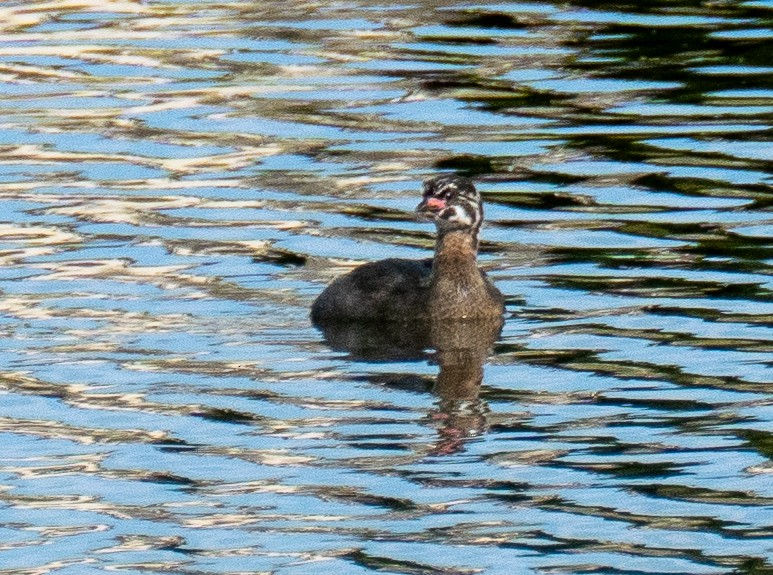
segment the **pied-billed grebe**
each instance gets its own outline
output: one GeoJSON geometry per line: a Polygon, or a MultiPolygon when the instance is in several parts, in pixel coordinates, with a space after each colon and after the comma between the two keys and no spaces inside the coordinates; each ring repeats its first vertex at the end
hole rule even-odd
{"type": "Polygon", "coordinates": [[[434,258],[429,260],[388,259],[366,264],[335,280],[324,290],[312,305],[311,318],[315,324],[345,321],[410,321],[414,319],[451,320],[501,317],[504,311],[504,297],[477,266],[478,234],[483,217],[480,195],[468,178],[444,174],[424,182],[423,198],[416,209],[419,214],[435,222],[438,234],[434,258]]]}

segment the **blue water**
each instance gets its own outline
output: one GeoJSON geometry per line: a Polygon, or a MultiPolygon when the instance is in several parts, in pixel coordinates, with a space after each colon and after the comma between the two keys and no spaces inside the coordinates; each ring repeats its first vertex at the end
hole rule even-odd
{"type": "Polygon", "coordinates": [[[99,573],[508,575],[515,574],[773,574],[773,335],[771,186],[773,85],[769,2],[686,3],[447,3],[160,1],[10,2],[0,5],[0,437],[0,574],[90,575],[99,573]],[[309,305],[329,281],[360,263],[390,257],[428,258],[434,230],[412,216],[424,179],[445,171],[471,176],[484,196],[486,217],[480,262],[507,298],[507,318],[496,340],[478,332],[445,334],[472,344],[458,357],[404,332],[320,332],[308,320],[309,305]]]}

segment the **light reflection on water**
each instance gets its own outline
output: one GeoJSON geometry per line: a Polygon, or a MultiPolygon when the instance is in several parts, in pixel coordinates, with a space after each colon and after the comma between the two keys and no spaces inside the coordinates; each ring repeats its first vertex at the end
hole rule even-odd
{"type": "Polygon", "coordinates": [[[355,573],[766,573],[773,570],[770,239],[771,145],[770,5],[765,2],[634,4],[431,3],[384,5],[376,3],[112,2],[6,2],[0,8],[0,320],[0,434],[0,573],[355,573]],[[359,262],[389,257],[426,257],[433,244],[432,230],[411,216],[421,180],[444,169],[474,176],[487,201],[481,260],[508,299],[508,316],[495,344],[489,331],[438,334],[320,333],[307,321],[308,306],[326,282],[359,262]]]}

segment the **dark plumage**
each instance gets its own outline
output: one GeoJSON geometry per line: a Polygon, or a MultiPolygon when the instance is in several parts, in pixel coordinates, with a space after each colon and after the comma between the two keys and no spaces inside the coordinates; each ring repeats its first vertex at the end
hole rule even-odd
{"type": "Polygon", "coordinates": [[[386,319],[403,317],[425,307],[428,298],[432,265],[432,259],[420,260],[392,259],[363,264],[351,272],[334,280],[313,304],[311,316],[313,321],[364,319],[386,319]]]}
{"type": "Polygon", "coordinates": [[[432,260],[387,259],[362,265],[351,272],[333,281],[313,303],[311,313],[312,321],[317,324],[344,321],[405,321],[428,317],[434,320],[474,319],[501,316],[504,311],[504,303],[502,295],[477,266],[478,233],[483,217],[480,197],[470,179],[454,176],[440,176],[425,182],[422,200],[416,209],[418,213],[435,222],[438,233],[435,256],[432,260]]]}

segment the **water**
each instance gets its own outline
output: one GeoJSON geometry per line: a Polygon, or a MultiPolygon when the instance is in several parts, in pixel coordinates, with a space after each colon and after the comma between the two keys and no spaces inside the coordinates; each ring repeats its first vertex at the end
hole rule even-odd
{"type": "Polygon", "coordinates": [[[772,5],[768,0],[712,2],[433,3],[49,0],[0,4],[0,349],[0,574],[182,573],[199,574],[666,574],[773,573],[773,414],[771,399],[771,192],[773,92],[772,5]],[[320,333],[308,323],[308,307],[327,282],[358,263],[388,257],[428,257],[434,230],[412,217],[422,180],[445,170],[473,176],[487,201],[482,263],[509,301],[502,333],[450,334],[475,346],[436,353],[404,334],[320,333]]]}

